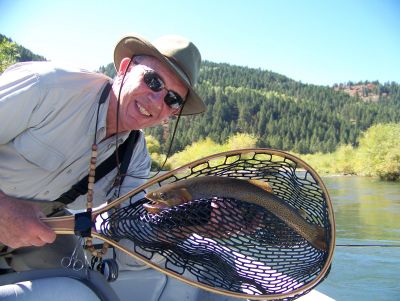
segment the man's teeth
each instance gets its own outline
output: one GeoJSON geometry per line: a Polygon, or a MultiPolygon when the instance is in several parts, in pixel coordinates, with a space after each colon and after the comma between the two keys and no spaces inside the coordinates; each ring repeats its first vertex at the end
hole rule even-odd
{"type": "Polygon", "coordinates": [[[139,110],[142,114],[147,116],[151,116],[151,114],[144,108],[138,103],[137,104],[137,105],[139,109],[139,110]]]}

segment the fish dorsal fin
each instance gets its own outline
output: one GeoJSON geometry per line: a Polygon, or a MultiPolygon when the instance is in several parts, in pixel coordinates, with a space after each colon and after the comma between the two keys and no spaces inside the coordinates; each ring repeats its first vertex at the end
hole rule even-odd
{"type": "Polygon", "coordinates": [[[182,201],[187,202],[191,201],[192,199],[193,201],[193,198],[189,191],[185,188],[180,188],[180,196],[182,197],[182,201]]]}
{"type": "Polygon", "coordinates": [[[272,188],[268,183],[261,180],[253,179],[249,180],[246,180],[250,183],[266,191],[271,193],[273,192],[272,188]]]}

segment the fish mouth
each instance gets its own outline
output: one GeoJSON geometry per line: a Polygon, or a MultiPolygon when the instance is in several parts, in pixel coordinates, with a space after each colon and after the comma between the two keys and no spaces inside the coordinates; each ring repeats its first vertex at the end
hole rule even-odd
{"type": "Polygon", "coordinates": [[[158,214],[162,211],[167,209],[171,207],[166,204],[161,202],[155,201],[151,201],[151,199],[149,203],[144,203],[143,206],[146,210],[149,213],[154,214],[158,214]]]}

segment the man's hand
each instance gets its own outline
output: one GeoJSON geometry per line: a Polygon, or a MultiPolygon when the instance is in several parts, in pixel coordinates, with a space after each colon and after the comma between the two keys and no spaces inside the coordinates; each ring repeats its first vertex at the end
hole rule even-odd
{"type": "Polygon", "coordinates": [[[51,243],[55,240],[56,236],[55,232],[41,222],[40,218],[45,217],[36,204],[5,195],[4,193],[0,191],[0,243],[8,246],[12,248],[17,248],[27,246],[42,246],[47,243],[51,243]]]}

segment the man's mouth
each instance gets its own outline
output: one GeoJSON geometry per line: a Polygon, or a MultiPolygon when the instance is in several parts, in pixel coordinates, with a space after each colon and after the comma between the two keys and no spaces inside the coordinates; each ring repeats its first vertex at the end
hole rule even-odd
{"type": "Polygon", "coordinates": [[[136,104],[141,114],[142,114],[148,117],[152,116],[148,111],[137,102],[136,103],[136,104]]]}

